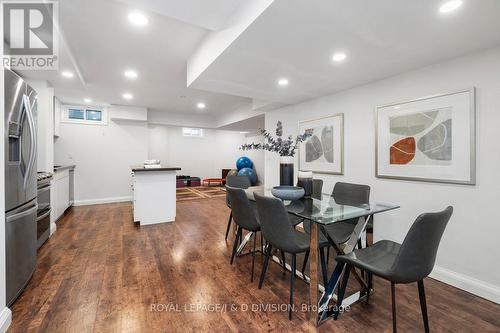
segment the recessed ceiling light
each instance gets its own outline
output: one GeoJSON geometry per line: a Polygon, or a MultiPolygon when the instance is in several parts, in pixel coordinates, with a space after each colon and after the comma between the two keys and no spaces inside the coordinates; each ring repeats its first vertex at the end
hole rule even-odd
{"type": "Polygon", "coordinates": [[[137,26],[145,26],[148,22],[148,18],[143,14],[139,12],[131,12],[130,14],[129,12],[128,18],[131,23],[137,26]]]}
{"type": "Polygon", "coordinates": [[[345,60],[347,56],[345,53],[340,52],[333,54],[332,59],[332,60],[336,62],[340,62],[345,60]]]}
{"type": "Polygon", "coordinates": [[[73,72],[69,71],[62,71],[61,74],[63,77],[68,78],[73,78],[74,76],[73,72]]]}
{"type": "Polygon", "coordinates": [[[204,109],[206,107],[205,103],[201,102],[197,103],[197,108],[200,109],[204,109]]]}
{"type": "Polygon", "coordinates": [[[87,103],[91,103],[92,101],[92,99],[88,98],[84,98],[84,102],[87,103]]]}
{"type": "Polygon", "coordinates": [[[285,78],[280,79],[278,81],[278,85],[281,86],[287,86],[289,84],[289,80],[285,78]]]}
{"type": "Polygon", "coordinates": [[[443,3],[439,8],[439,12],[442,13],[448,13],[454,11],[460,7],[463,3],[463,1],[461,0],[453,0],[443,3]]]}
{"type": "Polygon", "coordinates": [[[124,76],[129,79],[136,79],[138,77],[138,73],[136,71],[132,70],[127,70],[124,72],[124,76]]]}
{"type": "Polygon", "coordinates": [[[123,93],[122,96],[124,99],[129,100],[133,99],[133,95],[130,93],[123,93]]]}

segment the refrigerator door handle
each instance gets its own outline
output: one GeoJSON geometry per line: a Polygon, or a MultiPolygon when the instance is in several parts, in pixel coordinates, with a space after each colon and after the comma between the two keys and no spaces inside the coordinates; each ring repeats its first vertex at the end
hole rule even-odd
{"type": "Polygon", "coordinates": [[[30,105],[28,96],[23,94],[23,102],[26,112],[28,122],[30,131],[30,143],[31,147],[29,159],[24,178],[23,184],[25,189],[26,189],[28,179],[29,179],[36,157],[36,153],[37,149],[36,144],[36,133],[33,116],[30,105]]]}
{"type": "Polygon", "coordinates": [[[33,212],[34,211],[36,212],[38,208],[38,206],[36,203],[35,205],[28,209],[15,214],[14,215],[6,216],[6,223],[9,223],[22,217],[31,215],[33,212]]]}

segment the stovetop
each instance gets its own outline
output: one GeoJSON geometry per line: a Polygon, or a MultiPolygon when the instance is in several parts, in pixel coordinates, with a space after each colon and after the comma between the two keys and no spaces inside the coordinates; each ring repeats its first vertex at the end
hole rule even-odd
{"type": "Polygon", "coordinates": [[[38,172],[37,175],[37,181],[38,183],[42,182],[49,181],[52,179],[53,175],[51,172],[38,172]]]}

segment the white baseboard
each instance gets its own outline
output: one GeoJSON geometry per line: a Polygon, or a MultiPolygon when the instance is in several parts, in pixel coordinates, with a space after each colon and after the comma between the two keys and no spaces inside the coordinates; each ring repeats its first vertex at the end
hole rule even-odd
{"type": "Polygon", "coordinates": [[[83,206],[87,205],[104,204],[109,203],[124,202],[131,201],[134,199],[130,196],[127,196],[123,197],[112,197],[96,199],[76,200],[74,202],[74,206],[83,206]]]}
{"type": "Polygon", "coordinates": [[[475,295],[479,296],[496,303],[500,305],[500,287],[456,272],[436,265],[431,274],[430,273],[430,277],[440,281],[471,293],[475,295]]]}
{"type": "Polygon", "coordinates": [[[12,317],[11,311],[9,308],[5,307],[4,308],[0,314],[0,333],[5,333],[9,327],[11,323],[12,317]]]}

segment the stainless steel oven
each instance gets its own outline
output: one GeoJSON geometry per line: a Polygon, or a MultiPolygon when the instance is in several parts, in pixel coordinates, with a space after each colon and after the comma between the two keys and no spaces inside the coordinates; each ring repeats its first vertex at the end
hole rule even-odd
{"type": "Polygon", "coordinates": [[[50,221],[51,211],[50,198],[52,174],[50,173],[38,173],[38,184],[37,199],[38,203],[37,218],[37,248],[40,248],[49,237],[50,235],[50,221]]]}

